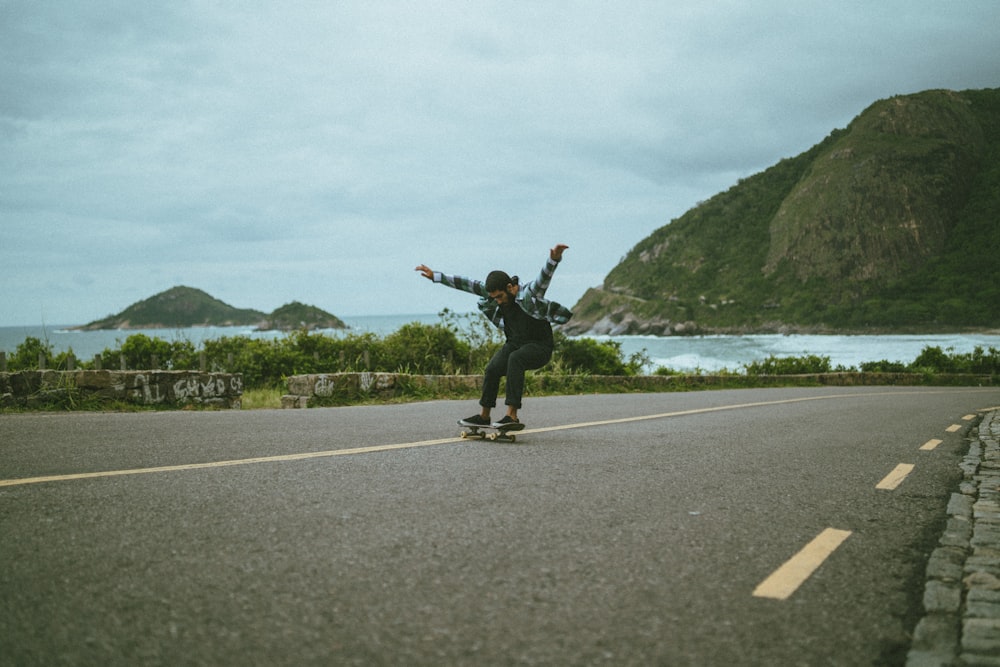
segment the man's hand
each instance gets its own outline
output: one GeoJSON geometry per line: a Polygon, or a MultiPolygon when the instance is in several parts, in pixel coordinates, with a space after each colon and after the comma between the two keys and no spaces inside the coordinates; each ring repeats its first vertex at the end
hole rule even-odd
{"type": "Polygon", "coordinates": [[[558,244],[550,250],[550,258],[555,262],[561,261],[562,255],[565,250],[568,249],[568,245],[562,244],[558,244]]]}
{"type": "Polygon", "coordinates": [[[434,280],[433,279],[434,272],[430,268],[425,265],[421,264],[414,269],[419,272],[426,278],[430,280],[434,280]]]}

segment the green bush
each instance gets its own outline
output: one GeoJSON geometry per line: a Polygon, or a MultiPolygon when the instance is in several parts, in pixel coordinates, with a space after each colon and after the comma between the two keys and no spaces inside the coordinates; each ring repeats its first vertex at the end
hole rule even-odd
{"type": "Polygon", "coordinates": [[[198,353],[190,340],[183,340],[170,342],[157,338],[151,338],[143,334],[133,334],[128,337],[118,351],[106,350],[101,354],[103,368],[118,368],[123,355],[127,369],[140,370],[151,369],[154,355],[156,357],[158,368],[166,370],[192,370],[198,368],[198,353]]]}
{"type": "Polygon", "coordinates": [[[413,372],[421,374],[452,374],[459,370],[465,370],[469,364],[471,348],[468,344],[460,340],[454,331],[442,325],[427,325],[414,322],[403,326],[382,341],[380,364],[385,371],[413,372]]]}
{"type": "Polygon", "coordinates": [[[243,337],[224,337],[216,341],[205,341],[204,347],[209,365],[207,370],[214,371],[243,373],[244,387],[260,388],[281,386],[287,376],[301,372],[310,372],[305,357],[285,341],[254,339],[243,337]]]}
{"type": "Polygon", "coordinates": [[[481,373],[494,354],[501,348],[504,342],[504,337],[501,331],[485,318],[477,313],[457,314],[445,308],[439,315],[442,325],[454,332],[456,336],[469,347],[469,355],[465,370],[466,373],[481,373]]]}
{"type": "Polygon", "coordinates": [[[786,357],[780,358],[772,355],[763,360],[744,365],[747,375],[755,376],[762,375],[789,375],[819,373],[827,373],[831,371],[830,358],[825,356],[809,355],[801,357],[786,357]]]}
{"type": "Polygon", "coordinates": [[[624,375],[624,365],[621,360],[620,345],[613,341],[605,341],[601,342],[590,338],[582,338],[576,339],[564,338],[560,341],[557,352],[556,362],[564,372],[573,373],[583,373],[599,375],[624,375]]]}
{"type": "Polygon", "coordinates": [[[977,345],[971,353],[955,354],[950,347],[947,352],[938,346],[927,346],[915,360],[909,365],[909,370],[915,372],[987,374],[992,375],[1000,372],[1000,351],[992,347],[985,351],[977,345]]]}
{"type": "Polygon", "coordinates": [[[382,342],[376,335],[369,333],[348,335],[344,337],[331,337],[323,334],[300,331],[290,335],[284,342],[296,352],[295,371],[288,374],[327,372],[352,372],[381,369],[382,342]]]}
{"type": "Polygon", "coordinates": [[[8,369],[12,372],[36,369],[39,367],[39,356],[42,355],[47,360],[53,359],[53,352],[50,344],[34,337],[27,337],[22,343],[18,345],[14,354],[8,357],[8,369]]]}
{"type": "Polygon", "coordinates": [[[591,338],[569,338],[558,334],[555,355],[555,365],[566,373],[601,375],[634,375],[640,372],[645,361],[643,355],[633,355],[627,362],[624,358],[620,343],[612,340],[599,341],[591,338]]]}
{"type": "Polygon", "coordinates": [[[901,373],[907,371],[907,364],[900,362],[891,362],[887,360],[879,360],[881,361],[863,362],[859,365],[862,372],[873,373],[901,373]]]}
{"type": "Polygon", "coordinates": [[[1000,351],[995,348],[991,347],[985,352],[981,347],[977,346],[972,353],[961,355],[952,355],[953,357],[962,361],[963,365],[961,372],[980,374],[986,374],[995,375],[1000,373],[1000,351]]]}

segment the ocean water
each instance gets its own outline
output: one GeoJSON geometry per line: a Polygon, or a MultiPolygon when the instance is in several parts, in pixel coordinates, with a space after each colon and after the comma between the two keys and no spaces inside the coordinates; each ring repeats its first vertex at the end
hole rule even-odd
{"type": "MultiPolygon", "coordinates": [[[[673,337],[631,336],[600,336],[594,338],[619,342],[624,354],[642,353],[651,360],[647,372],[661,366],[684,372],[740,371],[744,365],[773,356],[780,357],[814,355],[829,357],[832,366],[857,367],[863,362],[886,360],[907,363],[913,361],[926,346],[937,346],[950,353],[967,353],[977,347],[1000,349],[1000,334],[876,335],[776,335],[673,337]]],[[[28,335],[48,342],[56,353],[72,350],[78,359],[89,359],[107,349],[117,349],[128,336],[137,333],[169,340],[189,340],[197,347],[204,341],[229,336],[247,336],[257,338],[279,338],[287,334],[280,332],[257,332],[249,327],[200,327],[177,329],[127,330],[85,332],[71,331],[67,326],[51,326],[40,327],[0,327],[0,350],[12,354],[28,335]]],[[[386,335],[411,322],[434,324],[441,321],[438,315],[426,314],[341,317],[350,328],[346,331],[323,331],[332,336],[364,332],[386,335]]]]}
{"type": "Polygon", "coordinates": [[[651,368],[664,367],[686,372],[703,371],[710,372],[724,370],[741,371],[744,365],[771,357],[796,357],[815,355],[830,358],[831,367],[858,368],[862,362],[876,361],[913,362],[927,346],[939,347],[950,353],[968,353],[979,347],[1000,349],[1000,335],[979,334],[897,335],[773,335],[675,337],[660,337],[634,336],[604,337],[618,341],[626,355],[642,351],[651,361],[651,368]]]}
{"type": "MultiPolygon", "coordinates": [[[[286,332],[274,331],[255,331],[253,327],[203,327],[87,331],[77,331],[70,329],[71,325],[48,325],[41,326],[0,327],[0,349],[10,356],[27,337],[35,337],[50,344],[55,353],[72,351],[78,359],[90,359],[108,349],[118,349],[129,336],[136,334],[144,334],[152,338],[158,338],[172,342],[186,340],[192,342],[197,349],[203,341],[227,337],[244,336],[257,339],[276,339],[286,336],[286,332]]],[[[340,317],[350,328],[346,330],[320,330],[327,335],[336,336],[368,332],[386,336],[409,322],[432,324],[441,322],[439,315],[414,314],[408,315],[340,317]]]]}

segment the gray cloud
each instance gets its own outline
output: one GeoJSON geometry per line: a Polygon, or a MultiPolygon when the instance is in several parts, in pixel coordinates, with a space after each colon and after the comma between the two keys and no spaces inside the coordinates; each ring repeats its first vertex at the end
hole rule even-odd
{"type": "Polygon", "coordinates": [[[535,273],[552,243],[571,244],[551,295],[570,304],[602,278],[631,246],[696,203],[783,158],[802,152],[879,98],[931,88],[979,88],[1000,86],[1000,50],[994,37],[1000,6],[989,0],[947,5],[931,2],[773,2],[625,3],[285,3],[3,3],[0,10],[0,263],[5,269],[0,325],[86,322],[183,281],[237,305],[269,309],[296,298],[341,314],[433,312],[441,307],[470,308],[470,301],[421,281],[411,270],[418,263],[476,276],[497,267],[526,275],[535,273]]]}

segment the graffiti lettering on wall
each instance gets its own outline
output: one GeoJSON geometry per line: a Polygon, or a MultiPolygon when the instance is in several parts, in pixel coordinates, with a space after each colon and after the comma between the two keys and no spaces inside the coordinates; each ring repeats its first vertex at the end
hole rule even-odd
{"type": "Polygon", "coordinates": [[[391,389],[394,384],[394,376],[386,373],[378,373],[362,372],[359,381],[361,391],[367,393],[373,389],[378,390],[384,390],[391,389]]]}
{"type": "Polygon", "coordinates": [[[314,390],[314,395],[322,397],[327,397],[332,396],[335,386],[335,382],[333,378],[321,373],[317,378],[314,390]]]}
{"type": "Polygon", "coordinates": [[[135,374],[133,378],[133,386],[131,394],[133,398],[147,405],[157,404],[162,403],[166,397],[161,394],[159,385],[151,385],[149,378],[146,374],[135,374]]]}
{"type": "Polygon", "coordinates": [[[243,393],[242,376],[231,376],[225,377],[205,375],[193,375],[175,379],[177,375],[135,373],[132,378],[131,399],[147,405],[153,405],[169,401],[183,402],[237,396],[243,393]]]}

